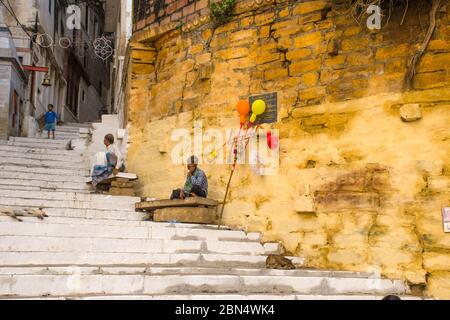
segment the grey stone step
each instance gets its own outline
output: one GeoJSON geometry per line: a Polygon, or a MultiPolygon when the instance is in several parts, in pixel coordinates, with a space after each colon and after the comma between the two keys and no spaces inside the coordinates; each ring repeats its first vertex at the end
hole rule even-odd
{"type": "Polygon", "coordinates": [[[90,252],[97,253],[203,253],[219,254],[248,255],[256,255],[277,254],[282,251],[278,243],[266,243],[263,245],[258,242],[228,241],[210,240],[211,241],[195,240],[174,240],[152,239],[103,238],[63,237],[34,236],[32,237],[16,235],[12,236],[6,236],[2,235],[0,246],[0,251],[5,252],[46,252],[50,255],[55,252],[65,252],[70,253],[79,252],[86,253],[90,252]]]}
{"type": "Polygon", "coordinates": [[[50,177],[58,175],[67,175],[72,176],[74,175],[80,177],[84,177],[89,175],[89,169],[85,169],[75,168],[71,169],[65,168],[64,169],[60,168],[56,168],[38,167],[23,165],[0,165],[0,171],[13,172],[21,173],[42,174],[46,174],[50,176],[50,177]]]}
{"type": "Polygon", "coordinates": [[[384,279],[378,280],[374,284],[372,279],[354,278],[337,278],[290,276],[276,276],[216,275],[82,275],[32,275],[0,276],[0,295],[17,296],[23,295],[28,296],[60,295],[64,296],[71,295],[112,295],[133,293],[138,294],[168,294],[223,293],[255,294],[259,293],[282,294],[347,295],[352,294],[371,294],[375,295],[396,294],[403,294],[407,291],[402,281],[393,281],[384,279]]]}
{"type": "Polygon", "coordinates": [[[60,237],[104,238],[151,239],[174,240],[199,240],[230,241],[261,242],[261,235],[258,233],[251,233],[247,234],[243,231],[227,230],[179,228],[173,228],[150,223],[138,225],[125,224],[103,225],[99,223],[95,224],[63,223],[55,223],[54,219],[48,218],[44,220],[39,220],[33,217],[31,217],[20,223],[12,220],[0,219],[0,236],[37,236],[60,237]]]}
{"type": "Polygon", "coordinates": [[[29,159],[17,157],[7,157],[0,155],[0,166],[12,166],[17,165],[31,167],[51,168],[64,169],[76,169],[83,170],[83,172],[89,172],[86,164],[82,162],[69,162],[54,160],[41,160],[29,159]]]}
{"type": "Polygon", "coordinates": [[[9,152],[19,152],[25,154],[33,154],[52,155],[67,156],[71,156],[77,159],[82,158],[83,152],[75,150],[55,149],[50,149],[42,147],[15,146],[10,144],[8,145],[6,141],[0,141],[0,153],[9,152]]]}
{"type": "Polygon", "coordinates": [[[0,183],[5,189],[9,189],[20,190],[20,187],[29,187],[39,191],[46,191],[55,190],[67,192],[89,192],[90,189],[89,186],[82,182],[59,182],[36,180],[30,180],[2,178],[0,176],[0,183]]]}

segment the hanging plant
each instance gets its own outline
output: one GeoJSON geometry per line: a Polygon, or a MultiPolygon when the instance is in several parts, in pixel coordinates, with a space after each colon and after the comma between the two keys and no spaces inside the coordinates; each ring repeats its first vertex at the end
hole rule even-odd
{"type": "Polygon", "coordinates": [[[230,21],[232,16],[232,12],[235,4],[235,0],[223,0],[218,2],[210,4],[211,19],[214,23],[216,26],[224,24],[230,21]]]}

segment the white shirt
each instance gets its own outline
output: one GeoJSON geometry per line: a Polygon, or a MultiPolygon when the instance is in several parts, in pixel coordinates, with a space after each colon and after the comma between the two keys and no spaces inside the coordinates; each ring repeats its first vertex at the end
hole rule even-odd
{"type": "Polygon", "coordinates": [[[116,169],[120,169],[122,167],[123,161],[122,155],[117,146],[113,143],[106,147],[106,152],[110,152],[114,153],[117,157],[117,160],[116,169]]]}

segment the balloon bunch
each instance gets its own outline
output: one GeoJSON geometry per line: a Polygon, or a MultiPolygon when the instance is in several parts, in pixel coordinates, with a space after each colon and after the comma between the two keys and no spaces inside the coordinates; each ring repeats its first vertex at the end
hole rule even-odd
{"type": "MultiPolygon", "coordinates": [[[[252,113],[250,117],[249,121],[252,125],[256,120],[257,116],[258,116],[264,113],[266,109],[266,104],[264,100],[258,99],[253,102],[251,107],[252,113]]],[[[248,101],[246,100],[240,100],[237,104],[236,108],[238,112],[240,115],[240,122],[241,126],[245,123],[247,116],[250,111],[250,105],[248,101]]]]}
{"type": "MultiPolygon", "coordinates": [[[[235,144],[233,150],[235,163],[237,156],[237,143],[242,142],[248,139],[247,135],[248,131],[254,124],[258,116],[262,115],[266,110],[266,105],[265,101],[261,99],[258,99],[253,102],[251,106],[247,100],[241,100],[237,102],[236,109],[239,113],[240,119],[240,128],[237,136],[233,139],[235,144]],[[241,131],[245,124],[245,130],[244,135],[241,139],[241,131]],[[247,122],[247,119],[251,109],[252,112],[247,122]]],[[[272,150],[276,149],[279,144],[279,140],[277,136],[273,136],[270,130],[267,130],[266,134],[267,142],[268,147],[272,150]]],[[[226,141],[223,146],[216,150],[216,148],[209,153],[208,158],[209,162],[213,161],[217,157],[218,153],[227,143],[226,141]]],[[[257,123],[254,129],[261,128],[257,123]]],[[[248,142],[248,140],[244,147],[245,148],[248,142]]]]}
{"type": "MultiPolygon", "coordinates": [[[[224,197],[221,211],[219,217],[219,222],[218,224],[220,229],[223,212],[231,180],[236,167],[236,165],[238,158],[238,147],[240,136],[241,130],[246,122],[248,115],[250,111],[250,103],[246,100],[240,100],[237,104],[236,108],[240,116],[240,128],[237,136],[233,140],[233,155],[234,157],[233,164],[227,185],[224,197]]],[[[242,150],[246,150],[248,143],[250,139],[247,136],[248,130],[253,126],[255,122],[257,117],[263,114],[266,110],[266,105],[265,101],[261,99],[257,99],[252,103],[251,108],[252,113],[246,126],[244,136],[241,141],[245,143],[242,150]]],[[[273,150],[278,147],[278,138],[272,135],[270,130],[268,130],[266,135],[267,139],[267,144],[269,148],[273,150]]],[[[256,124],[254,128],[256,134],[260,125],[256,124]]],[[[257,153],[254,153],[254,155],[261,166],[261,162],[259,161],[257,153]]],[[[217,152],[215,150],[209,155],[212,156],[217,155],[217,152]]],[[[260,172],[258,168],[258,173],[260,172]]]]}
{"type": "MultiPolygon", "coordinates": [[[[266,110],[266,104],[264,100],[258,99],[253,102],[251,107],[252,113],[249,120],[249,126],[255,122],[257,117],[263,114],[266,110]]],[[[240,115],[240,122],[241,128],[245,122],[245,121],[250,110],[250,104],[245,100],[240,100],[237,105],[237,110],[240,115]]],[[[272,150],[277,148],[279,144],[278,137],[272,135],[271,131],[268,129],[266,135],[267,139],[267,143],[268,147],[272,150]]]]}

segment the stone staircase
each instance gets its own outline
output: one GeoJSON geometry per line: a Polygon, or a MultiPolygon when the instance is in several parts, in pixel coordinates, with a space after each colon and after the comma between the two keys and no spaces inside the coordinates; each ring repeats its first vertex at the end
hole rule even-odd
{"type": "MultiPolygon", "coordinates": [[[[374,279],[372,274],[301,269],[293,270],[276,270],[264,268],[267,254],[281,254],[284,249],[277,243],[261,243],[261,234],[206,225],[146,222],[147,214],[134,211],[134,204],[141,199],[136,197],[114,196],[91,194],[84,181],[89,172],[82,150],[66,150],[67,139],[77,139],[80,126],[72,125],[57,128],[57,139],[31,138],[12,138],[8,141],[0,141],[0,207],[21,208],[43,208],[49,216],[43,220],[32,217],[21,217],[23,223],[0,214],[0,298],[7,299],[115,299],[119,298],[132,299],[378,299],[387,294],[408,295],[408,287],[400,280],[374,279]]],[[[292,257],[294,264],[301,265],[301,259],[292,257]]]]}

